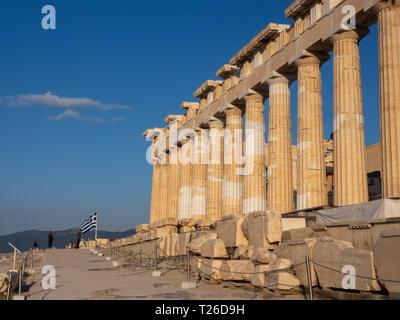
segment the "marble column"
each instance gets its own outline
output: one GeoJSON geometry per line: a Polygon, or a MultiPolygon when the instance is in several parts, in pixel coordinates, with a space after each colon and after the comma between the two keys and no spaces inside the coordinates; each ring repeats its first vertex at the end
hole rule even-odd
{"type": "Polygon", "coordinates": [[[206,205],[206,217],[211,220],[216,221],[222,217],[222,196],[223,174],[224,161],[223,157],[224,133],[224,122],[214,117],[208,122],[209,128],[209,157],[208,170],[206,205]]]}
{"type": "Polygon", "coordinates": [[[191,217],[192,187],[192,163],[193,141],[190,139],[186,139],[182,144],[179,150],[180,175],[179,186],[179,220],[189,218],[191,217]]]}
{"type": "Polygon", "coordinates": [[[159,214],[157,218],[157,222],[167,217],[168,211],[168,165],[169,167],[168,160],[169,157],[168,150],[164,150],[166,151],[161,151],[160,158],[160,193],[158,209],[159,209],[159,214]]]}
{"type": "Polygon", "coordinates": [[[394,1],[381,2],[376,7],[378,19],[379,59],[380,99],[381,146],[382,150],[383,162],[382,182],[384,198],[400,198],[400,0],[394,1]]]}
{"type": "Polygon", "coordinates": [[[368,201],[368,197],[364,127],[363,106],[361,86],[360,60],[358,43],[359,35],[354,31],[346,31],[342,33],[333,35],[330,40],[333,42],[334,62],[334,133],[333,138],[334,144],[333,148],[334,162],[334,206],[343,206],[361,203],[368,201]]]}
{"type": "Polygon", "coordinates": [[[170,218],[178,219],[179,193],[180,169],[180,164],[178,158],[179,149],[177,145],[171,145],[169,148],[169,153],[168,176],[168,200],[167,217],[170,218]]]}
{"type": "Polygon", "coordinates": [[[294,211],[293,183],[293,169],[292,146],[291,126],[290,105],[290,98],[289,81],[286,77],[278,76],[268,81],[269,85],[269,128],[268,149],[269,153],[268,158],[268,210],[275,211],[282,213],[286,213],[294,211]]]}
{"type": "MultiPolygon", "coordinates": [[[[153,156],[152,163],[153,161],[153,174],[152,185],[151,202],[150,223],[154,223],[157,219],[158,208],[159,202],[159,185],[160,169],[160,165],[156,156],[153,156]]],[[[153,152],[154,152],[157,139],[155,138],[152,143],[153,152]]]]}
{"type": "Polygon", "coordinates": [[[236,215],[241,215],[243,212],[243,177],[238,170],[242,170],[242,166],[241,162],[243,155],[243,117],[242,112],[238,107],[231,106],[225,111],[226,119],[226,125],[224,137],[224,164],[223,173],[224,171],[222,198],[223,212],[223,216],[236,215]]]}
{"type": "Polygon", "coordinates": [[[297,168],[298,172],[297,191],[297,210],[301,210],[327,205],[325,157],[325,152],[323,130],[322,88],[320,67],[321,61],[318,57],[310,55],[300,58],[296,63],[298,67],[298,125],[297,130],[298,152],[298,164],[297,168]]]}
{"type": "Polygon", "coordinates": [[[192,176],[192,197],[191,218],[197,219],[206,218],[206,198],[207,176],[208,150],[208,137],[206,133],[203,129],[197,128],[196,131],[196,136],[194,146],[194,156],[192,176]]]}
{"type": "Polygon", "coordinates": [[[245,214],[258,211],[264,211],[267,209],[266,196],[266,179],[265,156],[265,133],[264,100],[263,96],[257,93],[253,93],[245,96],[246,107],[245,128],[245,157],[246,161],[244,170],[243,183],[243,211],[245,214]]]}

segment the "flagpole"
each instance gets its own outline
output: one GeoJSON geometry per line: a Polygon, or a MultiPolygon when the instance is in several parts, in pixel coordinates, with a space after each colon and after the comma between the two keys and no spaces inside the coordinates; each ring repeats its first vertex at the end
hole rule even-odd
{"type": "Polygon", "coordinates": [[[98,227],[98,209],[96,209],[96,224],[95,235],[95,239],[97,242],[98,227]]]}

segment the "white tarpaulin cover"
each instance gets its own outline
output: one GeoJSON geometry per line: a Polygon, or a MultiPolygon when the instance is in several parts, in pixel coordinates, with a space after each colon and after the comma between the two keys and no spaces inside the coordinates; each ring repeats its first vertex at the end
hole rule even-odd
{"type": "Polygon", "coordinates": [[[400,217],[400,200],[378,200],[365,203],[343,207],[337,207],[339,208],[321,210],[317,211],[316,224],[335,224],[345,222],[369,220],[386,219],[396,217],[400,217]]]}

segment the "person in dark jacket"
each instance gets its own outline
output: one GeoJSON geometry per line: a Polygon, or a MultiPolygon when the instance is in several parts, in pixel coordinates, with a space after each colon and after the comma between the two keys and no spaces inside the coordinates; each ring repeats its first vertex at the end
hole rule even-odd
{"type": "Polygon", "coordinates": [[[53,246],[53,239],[54,239],[52,231],[50,231],[48,237],[48,248],[52,248],[53,246]]]}
{"type": "Polygon", "coordinates": [[[81,235],[82,231],[80,228],[78,232],[77,240],[75,248],[78,249],[79,249],[80,242],[81,240],[81,235]]]}

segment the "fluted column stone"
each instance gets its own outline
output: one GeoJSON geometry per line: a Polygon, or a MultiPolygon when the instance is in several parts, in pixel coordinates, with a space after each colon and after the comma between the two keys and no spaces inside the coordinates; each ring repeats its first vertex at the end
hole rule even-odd
{"type": "Polygon", "coordinates": [[[171,145],[169,148],[169,153],[168,176],[168,200],[167,217],[170,218],[178,219],[179,195],[180,170],[180,164],[178,158],[179,149],[177,145],[171,145]]]}
{"type": "Polygon", "coordinates": [[[368,201],[368,195],[364,127],[363,106],[361,84],[360,59],[358,42],[360,36],[353,30],[334,35],[330,38],[333,43],[334,61],[334,129],[333,140],[334,144],[333,148],[334,168],[334,206],[343,206],[361,203],[368,201]]]}
{"type": "Polygon", "coordinates": [[[290,104],[290,99],[289,80],[283,76],[279,76],[269,80],[269,120],[268,149],[269,153],[268,158],[268,210],[275,211],[282,213],[292,212],[294,209],[293,186],[293,168],[292,145],[291,127],[290,104]]]}
{"type": "Polygon", "coordinates": [[[167,217],[168,211],[168,157],[169,156],[167,150],[161,152],[160,159],[160,192],[159,207],[158,205],[159,210],[159,214],[157,218],[157,222],[167,217]]]}
{"type": "Polygon", "coordinates": [[[153,159],[152,157],[153,169],[152,187],[151,200],[151,206],[150,219],[150,223],[154,223],[157,219],[158,208],[159,202],[159,185],[160,169],[160,165],[158,160],[154,153],[157,139],[153,139],[152,144],[152,151],[153,159]]]}
{"type": "Polygon", "coordinates": [[[265,133],[264,100],[263,96],[257,93],[253,93],[245,96],[246,107],[245,128],[245,157],[246,161],[244,170],[243,185],[243,211],[245,214],[258,211],[265,211],[267,207],[266,198],[266,179],[265,156],[265,133]]]}
{"type": "Polygon", "coordinates": [[[379,59],[380,97],[381,148],[382,150],[383,163],[382,182],[384,198],[400,198],[400,0],[379,3],[376,7],[378,19],[379,59]]]}
{"type": "Polygon", "coordinates": [[[224,122],[216,118],[212,118],[208,123],[209,127],[209,156],[207,186],[206,209],[206,217],[211,220],[216,221],[222,217],[222,198],[224,158],[223,159],[224,133],[224,122]]]}
{"type": "Polygon", "coordinates": [[[319,207],[327,204],[326,178],[325,159],[325,151],[323,131],[322,90],[320,66],[321,60],[315,56],[307,56],[300,59],[296,62],[298,66],[298,123],[297,130],[298,152],[298,164],[297,168],[298,172],[297,191],[297,210],[319,207]]]}
{"type": "Polygon", "coordinates": [[[191,218],[197,219],[201,218],[205,218],[206,214],[206,198],[207,176],[208,150],[208,138],[205,131],[201,129],[196,129],[196,137],[194,147],[194,160],[193,164],[192,187],[192,199],[191,218]]]}
{"type": "Polygon", "coordinates": [[[243,212],[243,176],[241,172],[239,172],[243,167],[241,163],[243,156],[243,116],[242,112],[238,107],[231,106],[225,111],[226,119],[226,124],[224,136],[224,164],[223,173],[224,171],[222,196],[223,216],[236,215],[241,215],[243,212]]]}
{"type": "Polygon", "coordinates": [[[192,187],[192,163],[193,141],[190,139],[186,139],[188,140],[183,141],[179,151],[180,174],[179,177],[179,220],[186,219],[191,217],[192,187]]]}

